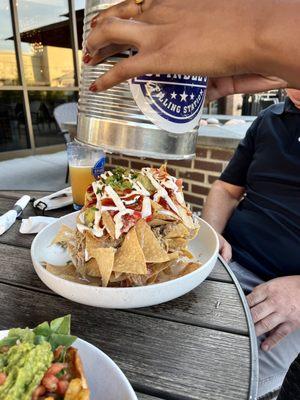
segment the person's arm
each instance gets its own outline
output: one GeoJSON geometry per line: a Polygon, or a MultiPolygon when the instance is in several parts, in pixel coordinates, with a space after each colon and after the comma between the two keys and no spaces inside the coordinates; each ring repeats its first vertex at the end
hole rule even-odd
{"type": "Polygon", "coordinates": [[[244,194],[247,181],[247,174],[255,152],[256,141],[261,121],[263,117],[263,111],[249,128],[244,138],[239,144],[232,158],[219,179],[213,184],[204,206],[202,216],[206,221],[212,225],[219,235],[220,247],[220,253],[227,262],[231,259],[231,246],[222,235],[222,233],[232,213],[244,194]]]}
{"type": "Polygon", "coordinates": [[[91,85],[91,90],[96,91],[105,90],[130,78],[146,74],[179,73],[229,79],[230,85],[225,85],[231,92],[246,92],[248,76],[252,83],[257,80],[256,87],[260,90],[282,87],[300,87],[300,48],[297,39],[300,35],[300,0],[266,0],[259,2],[252,0],[243,1],[237,0],[164,0],[144,0],[141,6],[136,4],[134,0],[126,0],[100,13],[92,22],[91,31],[87,39],[84,61],[93,65],[125,48],[137,48],[137,54],[119,62],[91,85]],[[273,81],[273,76],[280,78],[273,81]]]}
{"type": "Polygon", "coordinates": [[[241,199],[245,191],[245,187],[236,186],[220,180],[216,180],[212,186],[208,196],[204,205],[201,217],[205,220],[221,235],[233,211],[236,207],[241,199]]]}
{"type": "Polygon", "coordinates": [[[239,186],[233,185],[217,179],[212,186],[204,206],[201,217],[211,225],[216,231],[219,237],[219,250],[222,257],[228,262],[232,256],[230,244],[225,239],[222,235],[222,233],[232,213],[244,194],[246,188],[239,186]]]}

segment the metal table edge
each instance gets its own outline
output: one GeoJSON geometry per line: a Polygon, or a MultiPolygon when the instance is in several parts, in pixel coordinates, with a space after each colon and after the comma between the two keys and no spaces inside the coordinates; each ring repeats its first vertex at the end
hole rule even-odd
{"type": "Polygon", "coordinates": [[[219,259],[229,274],[233,281],[238,291],[243,306],[247,321],[250,337],[251,364],[251,374],[249,392],[249,400],[256,400],[258,392],[259,365],[258,358],[258,349],[257,342],[254,325],[249,307],[244,293],[240,284],[238,280],[233,272],[230,267],[223,258],[219,254],[219,259]]]}

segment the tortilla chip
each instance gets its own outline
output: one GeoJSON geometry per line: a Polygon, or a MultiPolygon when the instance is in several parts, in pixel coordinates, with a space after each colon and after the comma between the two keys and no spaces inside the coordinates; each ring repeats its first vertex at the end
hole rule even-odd
{"type": "Polygon", "coordinates": [[[156,202],[152,200],[151,201],[152,213],[154,214],[159,211],[164,209],[161,205],[156,202]]]}
{"type": "Polygon", "coordinates": [[[88,388],[87,382],[83,371],[83,367],[78,352],[74,347],[70,347],[67,351],[67,357],[72,369],[71,374],[76,377],[71,380],[67,390],[64,397],[64,400],[90,400],[90,391],[88,388]]]}
{"type": "Polygon", "coordinates": [[[106,229],[106,230],[113,239],[115,239],[115,223],[112,217],[108,211],[104,211],[102,214],[102,219],[104,226],[106,229]]]}
{"type": "Polygon", "coordinates": [[[84,389],[82,388],[81,379],[77,378],[72,380],[71,381],[65,394],[64,399],[65,400],[88,400],[90,397],[89,391],[88,389],[84,389]]]}
{"type": "Polygon", "coordinates": [[[184,276],[198,269],[201,265],[200,263],[188,263],[184,268],[176,277],[177,278],[184,276]]]}
{"type": "Polygon", "coordinates": [[[162,210],[155,213],[153,213],[153,219],[158,219],[168,221],[176,221],[181,219],[174,213],[170,211],[162,210]]]}
{"type": "Polygon", "coordinates": [[[194,259],[194,255],[187,249],[186,248],[181,250],[182,255],[183,255],[189,258],[190,259],[194,259]]]}
{"type": "Polygon", "coordinates": [[[150,284],[154,284],[156,281],[158,277],[158,273],[156,273],[154,274],[148,278],[146,283],[150,285],[150,284]]]}
{"type": "Polygon", "coordinates": [[[172,265],[171,263],[171,265],[167,267],[167,268],[163,270],[164,274],[168,275],[172,275],[173,274],[172,265]]]}
{"type": "Polygon", "coordinates": [[[65,243],[74,236],[74,230],[68,226],[63,224],[60,228],[58,232],[51,243],[51,245],[56,244],[61,244],[65,243]]]}
{"type": "Polygon", "coordinates": [[[147,274],[147,269],[145,257],[141,247],[139,243],[135,227],[132,227],[126,235],[123,242],[122,246],[118,249],[116,253],[114,262],[113,271],[118,272],[130,273],[135,274],[147,274]]]}
{"type": "Polygon", "coordinates": [[[106,234],[99,238],[95,236],[90,232],[86,231],[85,234],[85,247],[88,253],[88,254],[94,249],[99,248],[103,248],[118,247],[122,241],[122,239],[114,239],[109,236],[109,234],[106,234]]]}
{"type": "Polygon", "coordinates": [[[157,263],[167,261],[170,259],[167,253],[161,246],[151,229],[147,223],[144,219],[140,219],[137,223],[135,227],[138,240],[140,245],[142,249],[147,263],[157,263]]]}
{"type": "Polygon", "coordinates": [[[112,272],[110,279],[110,283],[119,283],[126,279],[127,275],[127,274],[116,272],[112,272]]]}
{"type": "Polygon", "coordinates": [[[93,256],[97,263],[98,269],[99,270],[102,281],[102,286],[105,287],[108,285],[113,268],[114,265],[115,249],[111,248],[97,248],[99,249],[94,249],[91,254],[93,256]]]}
{"type": "Polygon", "coordinates": [[[180,223],[174,223],[167,225],[164,232],[165,232],[165,238],[184,238],[189,236],[190,232],[185,226],[183,223],[179,222],[180,223]]]}
{"type": "Polygon", "coordinates": [[[189,240],[193,240],[198,234],[201,227],[201,221],[199,217],[194,214],[193,215],[193,221],[194,225],[193,229],[191,229],[189,237],[189,240]]]}
{"type": "Polygon", "coordinates": [[[173,260],[165,262],[153,264],[150,268],[151,272],[149,276],[150,277],[161,272],[167,268],[172,265],[173,261],[173,260]]]}
{"type": "Polygon", "coordinates": [[[168,225],[169,223],[169,221],[159,219],[155,218],[148,222],[148,225],[152,227],[154,227],[164,225],[168,225]]]}
{"type": "MultiPolygon", "coordinates": [[[[90,260],[85,263],[86,270],[86,274],[89,276],[94,277],[100,277],[100,271],[98,265],[98,264],[95,258],[91,258],[90,260]]],[[[93,252],[97,250],[95,249],[88,255],[92,256],[93,252]]]]}
{"type": "Polygon", "coordinates": [[[187,244],[187,240],[183,238],[174,238],[170,239],[165,239],[165,242],[169,251],[171,252],[183,249],[185,248],[187,244]]]}
{"type": "Polygon", "coordinates": [[[107,247],[107,237],[105,236],[103,236],[99,238],[96,237],[91,233],[87,231],[85,233],[85,247],[89,255],[90,255],[93,250],[98,248],[101,247],[107,247]]]}
{"type": "Polygon", "coordinates": [[[168,253],[169,260],[172,261],[170,260],[175,260],[179,258],[180,254],[178,251],[174,251],[176,252],[168,253]]]}
{"type": "Polygon", "coordinates": [[[74,265],[70,263],[70,264],[65,265],[61,266],[54,265],[47,263],[46,263],[45,267],[47,271],[57,276],[66,275],[75,275],[76,273],[76,269],[74,265]]]}

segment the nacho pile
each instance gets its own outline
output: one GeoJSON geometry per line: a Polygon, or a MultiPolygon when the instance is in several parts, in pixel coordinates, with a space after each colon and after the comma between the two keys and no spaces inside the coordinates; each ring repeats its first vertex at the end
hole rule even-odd
{"type": "Polygon", "coordinates": [[[67,279],[85,284],[123,287],[147,285],[176,278],[199,268],[200,264],[193,259],[193,255],[187,250],[188,242],[197,235],[199,227],[184,199],[182,188],[182,180],[169,175],[164,164],[159,168],[144,168],[139,172],[123,168],[119,168],[103,173],[99,180],[95,181],[87,190],[84,207],[79,214],[77,220],[77,226],[75,230],[63,225],[52,243],[65,247],[71,260],[67,266],[54,266],[46,263],[46,269],[52,273],[67,279]]]}

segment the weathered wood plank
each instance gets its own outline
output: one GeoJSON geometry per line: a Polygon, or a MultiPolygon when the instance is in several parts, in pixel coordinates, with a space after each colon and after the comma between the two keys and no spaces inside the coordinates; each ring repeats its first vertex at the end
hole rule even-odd
{"type": "Polygon", "coordinates": [[[215,399],[222,400],[248,399],[249,376],[250,372],[249,341],[247,337],[179,323],[142,316],[122,311],[100,309],[79,305],[58,297],[0,284],[0,294],[1,310],[0,329],[6,329],[13,326],[32,326],[46,319],[51,319],[63,314],[71,313],[73,318],[73,332],[84,339],[99,347],[118,363],[134,386],[140,391],[164,398],[183,400],[215,399]]]}
{"type": "Polygon", "coordinates": [[[149,308],[135,311],[140,312],[144,315],[159,316],[160,318],[172,320],[194,325],[210,327],[210,328],[248,335],[248,329],[247,322],[241,300],[235,286],[230,284],[206,280],[197,288],[178,299],[156,306],[149,308]]]}
{"type": "MultiPolygon", "coordinates": [[[[0,214],[4,213],[10,209],[11,209],[17,199],[4,197],[1,197],[1,193],[0,196],[0,214]]],[[[58,217],[65,215],[73,211],[74,211],[72,207],[73,206],[68,206],[58,210],[45,211],[45,215],[49,216],[58,217]]],[[[36,213],[39,215],[42,215],[42,212],[39,210],[35,210],[32,205],[33,204],[28,204],[23,213],[24,217],[27,218],[30,216],[38,215],[36,213]]],[[[19,198],[19,196],[16,197],[19,198]]],[[[31,194],[30,192],[29,195],[31,194]]]]}
{"type": "MultiPolygon", "coordinates": [[[[17,246],[30,248],[34,235],[23,235],[19,233],[19,230],[21,222],[20,220],[17,220],[13,226],[6,232],[0,236],[0,243],[4,243],[13,245],[17,246]]],[[[15,202],[15,199],[9,198],[1,198],[0,194],[0,215],[10,210],[15,202]]],[[[52,212],[46,212],[45,215],[53,217],[60,217],[68,213],[72,212],[72,207],[67,207],[60,210],[50,211],[52,212]]],[[[23,218],[28,218],[28,217],[36,215],[34,210],[31,204],[29,204],[24,211],[22,215],[23,218]]],[[[41,216],[41,213],[37,214],[41,216]]]]}
{"type": "MultiPolygon", "coordinates": [[[[135,312],[186,323],[239,333],[248,335],[248,329],[245,315],[240,298],[236,289],[235,285],[221,282],[211,281],[205,281],[203,284],[186,295],[167,303],[154,307],[135,311],[135,312]]],[[[2,260],[0,264],[0,281],[40,289],[47,292],[52,293],[40,280],[34,271],[29,250],[27,249],[0,244],[0,252],[2,260]]]]}
{"type": "Polygon", "coordinates": [[[52,192],[42,191],[34,191],[16,190],[18,191],[6,190],[8,191],[1,190],[0,193],[0,197],[3,198],[13,199],[17,200],[21,197],[26,194],[30,195],[33,198],[40,198],[50,194],[52,192]]]}
{"type": "Polygon", "coordinates": [[[160,398],[151,396],[147,394],[136,392],[136,394],[138,398],[138,400],[163,400],[160,398]]]}
{"type": "Polygon", "coordinates": [[[26,248],[11,246],[4,244],[0,244],[0,252],[1,256],[0,269],[0,281],[9,283],[11,284],[24,286],[29,287],[33,289],[41,289],[50,293],[53,293],[42,282],[37,275],[34,270],[30,254],[30,250],[26,248]]]}

